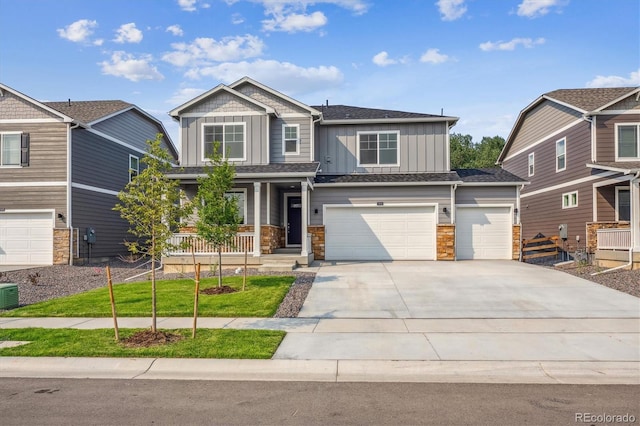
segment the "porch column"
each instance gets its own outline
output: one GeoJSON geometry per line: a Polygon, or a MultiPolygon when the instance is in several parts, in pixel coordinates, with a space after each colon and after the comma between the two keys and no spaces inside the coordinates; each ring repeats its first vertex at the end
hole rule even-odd
{"type": "Polygon", "coordinates": [[[635,178],[630,181],[630,193],[631,215],[631,227],[633,252],[640,252],[640,178],[635,178]]]}
{"type": "Polygon", "coordinates": [[[261,208],[261,182],[254,182],[254,223],[254,248],[253,257],[260,257],[261,253],[261,220],[260,216],[261,208]]]}
{"type": "Polygon", "coordinates": [[[308,204],[309,200],[308,195],[308,183],[304,180],[301,184],[301,256],[308,256],[309,248],[307,243],[308,221],[308,204]]]}

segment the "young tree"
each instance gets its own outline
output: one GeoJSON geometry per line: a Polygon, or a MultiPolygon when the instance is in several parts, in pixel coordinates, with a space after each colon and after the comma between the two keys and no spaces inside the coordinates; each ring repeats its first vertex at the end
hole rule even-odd
{"type": "Polygon", "coordinates": [[[206,176],[198,179],[198,190],[195,200],[197,206],[198,218],[196,225],[198,235],[215,247],[218,253],[218,286],[222,287],[222,247],[232,242],[237,232],[240,221],[237,199],[227,193],[232,189],[235,176],[235,167],[221,156],[219,143],[215,142],[212,155],[208,157],[211,163],[205,168],[206,176]]]}
{"type": "Polygon", "coordinates": [[[174,231],[179,225],[180,219],[187,216],[190,212],[190,207],[183,192],[179,186],[179,182],[168,178],[166,174],[172,168],[171,164],[172,156],[161,146],[163,134],[156,134],[156,140],[147,140],[147,151],[141,161],[146,167],[117,195],[120,201],[114,208],[131,226],[129,232],[138,238],[134,241],[125,243],[130,251],[135,254],[139,253],[149,256],[151,260],[152,308],[152,332],[156,333],[156,265],[164,253],[174,247],[169,241],[174,231]]]}

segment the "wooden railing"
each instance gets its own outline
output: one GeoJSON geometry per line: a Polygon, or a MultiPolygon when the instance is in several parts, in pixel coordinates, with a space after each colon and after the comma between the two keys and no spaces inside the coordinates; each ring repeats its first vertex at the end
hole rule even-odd
{"type": "MultiPolygon", "coordinates": [[[[196,255],[207,254],[205,255],[217,254],[217,248],[207,242],[193,233],[176,233],[170,239],[170,243],[178,248],[169,252],[169,255],[190,255],[192,252],[192,247],[196,255]]],[[[226,254],[244,254],[246,250],[249,254],[253,253],[254,237],[254,233],[237,233],[232,243],[222,247],[221,253],[226,254]]]]}
{"type": "Polygon", "coordinates": [[[610,228],[606,229],[597,229],[597,249],[614,250],[628,250],[631,246],[631,230],[627,228],[610,228]]]}
{"type": "Polygon", "coordinates": [[[522,260],[525,261],[532,259],[554,256],[558,257],[559,251],[559,236],[552,236],[550,237],[545,237],[522,240],[522,260]]]}

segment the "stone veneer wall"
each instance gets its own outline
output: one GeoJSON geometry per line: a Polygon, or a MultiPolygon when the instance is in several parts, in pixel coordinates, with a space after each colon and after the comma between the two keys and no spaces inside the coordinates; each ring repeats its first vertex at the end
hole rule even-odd
{"type": "Polygon", "coordinates": [[[314,260],[324,260],[325,256],[325,229],[323,225],[309,225],[308,228],[308,233],[311,234],[311,249],[314,255],[314,260]]]}
{"type": "Polygon", "coordinates": [[[69,263],[70,247],[70,230],[65,228],[61,229],[53,229],[53,264],[57,265],[69,263]]]}
{"type": "Polygon", "coordinates": [[[512,260],[520,260],[520,253],[522,245],[521,242],[521,225],[513,225],[512,230],[512,260]]]}
{"type": "Polygon", "coordinates": [[[276,249],[281,247],[281,237],[283,233],[283,229],[277,226],[271,225],[261,225],[261,254],[272,254],[276,249]]]}
{"type": "Polygon", "coordinates": [[[455,224],[437,224],[437,247],[436,260],[455,260],[455,224]]]}
{"type": "Polygon", "coordinates": [[[587,222],[586,225],[586,233],[587,237],[586,248],[588,253],[595,253],[597,246],[597,229],[607,229],[622,228],[626,229],[630,227],[630,222],[587,222]]]}

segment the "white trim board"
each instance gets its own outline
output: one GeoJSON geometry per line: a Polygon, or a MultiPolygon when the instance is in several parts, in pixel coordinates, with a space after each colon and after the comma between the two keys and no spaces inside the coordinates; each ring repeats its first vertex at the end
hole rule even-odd
{"type": "Polygon", "coordinates": [[[117,191],[110,190],[93,186],[72,182],[72,188],[81,189],[104,194],[117,196],[119,192],[117,191]]]}
{"type": "Polygon", "coordinates": [[[506,161],[543,143],[552,139],[565,132],[571,128],[579,124],[584,122],[583,118],[576,120],[569,124],[559,129],[554,132],[547,135],[533,143],[511,154],[503,159],[502,162],[506,161]]]}
{"type": "Polygon", "coordinates": [[[0,187],[48,187],[63,186],[67,186],[67,181],[35,181],[33,182],[0,182],[0,187]]]}

